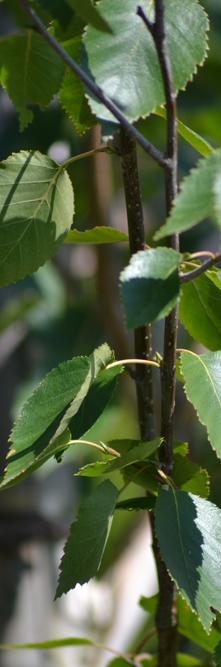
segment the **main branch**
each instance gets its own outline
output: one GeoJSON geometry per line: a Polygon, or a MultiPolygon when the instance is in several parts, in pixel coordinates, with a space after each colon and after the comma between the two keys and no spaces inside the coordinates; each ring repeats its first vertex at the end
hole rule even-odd
{"type": "MultiPolygon", "coordinates": [[[[166,218],[170,213],[172,204],[177,192],[177,135],[176,102],[173,84],[173,79],[170,59],[167,48],[165,29],[164,4],[163,0],[154,0],[155,12],[154,22],[152,24],[146,17],[141,7],[138,7],[138,14],[146,25],[153,39],[157,53],[163,81],[166,102],[167,120],[167,152],[168,164],[164,167],[166,196],[166,218]]],[[[161,421],[161,433],[163,440],[160,452],[160,462],[165,473],[170,475],[173,465],[173,424],[175,404],[175,363],[178,316],[177,307],[165,318],[164,351],[161,369],[162,402],[161,421]]],[[[165,565],[161,558],[155,532],[154,517],[152,521],[153,537],[153,548],[157,565],[159,584],[159,600],[156,619],[159,640],[158,647],[158,663],[160,667],[176,667],[177,640],[176,617],[174,604],[175,594],[175,587],[169,576],[165,565]]],[[[175,250],[179,250],[179,240],[177,235],[173,235],[168,240],[168,245],[175,250]]]]}
{"type": "MultiPolygon", "coordinates": [[[[132,136],[125,132],[124,128],[121,128],[121,139],[122,165],[124,188],[127,212],[128,226],[130,246],[130,255],[145,249],[145,235],[138,169],[137,163],[136,144],[132,136]]],[[[139,420],[141,435],[143,440],[152,440],[155,436],[155,430],[153,404],[152,375],[152,370],[150,365],[136,365],[136,370],[135,377],[139,420]]],[[[134,340],[135,356],[139,359],[150,360],[152,351],[151,344],[151,330],[150,325],[135,328],[134,335],[134,340]]]]}

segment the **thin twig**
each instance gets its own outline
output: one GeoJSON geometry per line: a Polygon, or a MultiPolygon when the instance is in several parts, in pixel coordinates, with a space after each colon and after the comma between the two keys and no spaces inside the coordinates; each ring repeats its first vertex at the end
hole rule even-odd
{"type": "Polygon", "coordinates": [[[86,445],[99,450],[104,454],[112,455],[117,457],[121,457],[120,453],[115,450],[107,445],[103,443],[99,445],[99,444],[91,442],[86,440],[77,439],[75,440],[70,440],[67,446],[76,444],[81,445],[86,445]]]}
{"type": "Polygon", "coordinates": [[[32,8],[28,4],[27,0],[18,0],[20,5],[32,21],[36,29],[60,57],[84,84],[90,91],[113,115],[118,121],[152,158],[156,161],[159,166],[164,167],[168,164],[168,160],[164,153],[160,151],[147,140],[127,119],[116,105],[104,92],[84,71],[69,55],[60,44],[48,31],[44,24],[32,8]]]}
{"type": "Polygon", "coordinates": [[[221,253],[215,255],[192,271],[191,271],[187,273],[181,273],[179,274],[179,278],[180,284],[186,283],[193,280],[203,274],[209,269],[216,264],[220,262],[221,262],[221,253]]]}

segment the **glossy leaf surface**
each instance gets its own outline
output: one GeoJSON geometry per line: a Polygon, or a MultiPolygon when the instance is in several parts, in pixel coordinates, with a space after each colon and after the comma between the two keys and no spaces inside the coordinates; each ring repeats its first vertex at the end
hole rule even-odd
{"type": "MultiPolygon", "coordinates": [[[[91,27],[87,28],[83,42],[86,50],[86,54],[82,61],[84,66],[88,69],[90,74],[127,117],[131,121],[147,116],[158,106],[162,105],[165,100],[161,72],[153,41],[143,22],[137,15],[137,4],[135,0],[100,0],[99,5],[99,12],[107,20],[113,31],[114,35],[105,35],[96,31],[91,27]]],[[[176,20],[174,20],[174,0],[165,0],[165,10],[166,34],[173,71],[174,83],[176,92],[183,87],[196,70],[196,65],[203,62],[206,52],[206,31],[208,27],[207,18],[201,6],[193,0],[176,0],[176,20]]],[[[94,99],[90,98],[90,105],[99,120],[113,120],[113,116],[99,103],[94,99]]],[[[147,2],[144,9],[149,17],[153,21],[153,2],[147,2]]]]}
{"type": "Polygon", "coordinates": [[[122,300],[128,329],[139,327],[148,323],[152,323],[166,316],[176,304],[179,298],[179,288],[178,273],[177,269],[182,259],[182,255],[174,250],[166,248],[158,248],[139,252],[132,256],[129,265],[122,271],[120,279],[122,300]]]}
{"type": "Polygon", "coordinates": [[[221,149],[217,149],[213,153],[203,160],[200,160],[197,167],[191,171],[190,175],[187,176],[180,185],[180,191],[175,200],[171,215],[166,222],[155,235],[156,240],[160,239],[167,235],[175,233],[180,233],[189,229],[213,214],[220,228],[221,226],[221,149]]]}
{"type": "Polygon", "coordinates": [[[215,615],[212,609],[221,610],[221,565],[220,560],[221,538],[221,511],[212,503],[192,494],[181,491],[177,492],[169,486],[160,487],[156,507],[156,531],[162,556],[171,575],[176,583],[181,594],[192,609],[196,611],[204,628],[208,633],[215,615]]]}
{"type": "Polygon", "coordinates": [[[22,131],[32,120],[33,116],[33,112],[27,108],[27,104],[39,104],[42,106],[48,106],[54,94],[58,93],[64,73],[64,63],[58,55],[36,31],[30,29],[23,32],[0,39],[0,83],[7,92],[19,114],[20,128],[22,131]]]}
{"type": "Polygon", "coordinates": [[[0,286],[5,285],[18,280],[35,271],[55,254],[67,235],[72,223],[74,210],[73,195],[73,190],[68,174],[56,163],[48,157],[36,152],[21,151],[21,153],[12,155],[0,165],[0,286]]]}
{"type": "Polygon", "coordinates": [[[83,500],[80,506],[77,521],[71,524],[70,534],[65,545],[63,557],[60,566],[61,571],[56,593],[56,598],[67,592],[75,587],[77,583],[83,584],[93,577],[98,570],[109,531],[112,517],[118,497],[118,491],[114,485],[107,479],[88,497],[83,500]]]}
{"type": "Polygon", "coordinates": [[[206,426],[208,435],[210,442],[218,457],[221,458],[221,440],[220,442],[221,417],[221,351],[205,354],[200,356],[191,354],[184,352],[181,354],[182,372],[186,382],[185,387],[185,392],[189,401],[193,404],[197,412],[198,417],[202,424],[206,426]]]}

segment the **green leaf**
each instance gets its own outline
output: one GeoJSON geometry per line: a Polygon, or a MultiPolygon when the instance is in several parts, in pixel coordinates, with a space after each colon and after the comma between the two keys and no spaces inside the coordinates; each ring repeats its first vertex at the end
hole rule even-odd
{"type": "Polygon", "coordinates": [[[69,426],[73,439],[81,438],[96,422],[108,404],[112,397],[117,385],[118,375],[122,372],[123,368],[122,366],[117,366],[101,372],[94,380],[77,413],[69,422],[69,426]]]}
{"type": "Polygon", "coordinates": [[[131,511],[133,510],[137,511],[144,510],[151,511],[154,509],[156,500],[152,497],[135,497],[137,498],[133,498],[118,502],[115,509],[131,511]]]}
{"type": "Polygon", "coordinates": [[[217,271],[207,271],[207,272],[196,279],[186,283],[183,282],[179,307],[179,317],[182,323],[195,340],[196,340],[210,350],[221,350],[221,286],[219,282],[214,283],[214,279],[217,279],[217,271]]]}
{"type": "Polygon", "coordinates": [[[93,26],[95,29],[103,32],[112,34],[112,30],[108,24],[108,23],[102,16],[97,8],[92,5],[90,0],[67,0],[68,5],[75,11],[80,15],[83,20],[93,26]]]}
{"type": "MultiPolygon", "coordinates": [[[[77,131],[80,136],[97,123],[96,119],[92,114],[84,94],[83,84],[77,76],[68,67],[67,69],[61,85],[59,93],[59,97],[62,106],[66,111],[74,123],[77,131]]],[[[67,53],[79,64],[80,58],[80,48],[84,25],[84,24],[78,17],[74,16],[73,20],[68,30],[68,34],[66,36],[62,35],[61,44],[67,53]]],[[[52,35],[53,33],[58,40],[60,35],[56,25],[52,30],[52,35]]]]}
{"type": "MultiPolygon", "coordinates": [[[[87,28],[83,41],[86,51],[82,56],[82,64],[89,74],[104,91],[116,104],[131,122],[148,115],[157,107],[165,103],[165,98],[161,72],[153,40],[142,21],[137,15],[137,4],[136,0],[100,0],[99,5],[99,12],[112,28],[114,35],[105,35],[96,31],[91,27],[87,28]]],[[[176,0],[176,20],[174,20],[174,0],[165,0],[165,15],[167,44],[172,63],[175,91],[183,89],[196,70],[196,64],[202,64],[206,54],[206,31],[208,27],[208,20],[201,6],[193,0],[176,0]]],[[[116,121],[107,109],[93,98],[89,98],[90,106],[98,119],[116,121]]],[[[146,3],[145,9],[151,21],[153,18],[153,3],[146,3]]]]}
{"type": "Polygon", "coordinates": [[[213,658],[215,666],[217,667],[221,667],[221,640],[218,645],[215,648],[214,654],[213,658]]]}
{"type": "Polygon", "coordinates": [[[157,496],[158,493],[159,479],[157,476],[157,471],[155,463],[151,462],[151,460],[144,462],[138,462],[134,465],[128,466],[122,469],[123,478],[125,483],[128,482],[132,482],[152,495],[157,496]]]}
{"type": "MultiPolygon", "coordinates": [[[[135,447],[129,451],[121,455],[121,457],[114,458],[109,464],[109,472],[122,469],[132,464],[147,458],[153,454],[160,445],[163,439],[156,437],[153,441],[147,442],[140,442],[138,441],[135,447]]],[[[110,446],[113,445],[109,442],[110,446]]]]}
{"type": "Polygon", "coordinates": [[[63,557],[60,566],[61,571],[56,593],[56,598],[67,592],[75,587],[77,583],[83,584],[89,581],[96,573],[99,567],[102,556],[109,533],[112,517],[118,496],[118,491],[114,485],[107,479],[88,497],[84,499],[80,506],[77,520],[71,526],[70,534],[65,545],[63,557]]]}
{"type": "Polygon", "coordinates": [[[139,252],[133,255],[128,265],[123,271],[120,278],[122,299],[126,320],[127,329],[135,328],[142,326],[148,323],[152,323],[166,316],[176,304],[179,298],[179,284],[177,268],[182,260],[182,255],[174,250],[162,247],[139,252]]]}
{"type": "Polygon", "coordinates": [[[101,226],[97,226],[90,230],[83,231],[83,232],[75,229],[69,231],[67,238],[65,240],[66,243],[73,244],[95,244],[114,243],[119,242],[128,241],[128,235],[124,233],[119,230],[109,227],[101,226]]]}
{"type": "MultiPolygon", "coordinates": [[[[79,410],[96,376],[113,357],[110,349],[106,344],[95,350],[91,357],[76,357],[69,361],[63,363],[49,373],[32,395],[23,408],[21,416],[11,433],[10,440],[12,444],[8,454],[8,463],[4,478],[1,482],[1,488],[5,488],[19,482],[39,467],[49,458],[67,447],[71,439],[74,416],[79,410]]],[[[103,406],[102,401],[96,409],[100,416],[103,406]]],[[[95,412],[94,421],[98,418],[95,412]]]]}
{"type": "Polygon", "coordinates": [[[182,372],[186,382],[185,387],[185,392],[188,399],[194,406],[197,411],[198,419],[206,426],[210,442],[218,457],[221,458],[221,443],[220,439],[221,419],[221,376],[220,372],[221,356],[221,351],[217,351],[199,356],[192,353],[184,352],[181,354],[182,372]]]}
{"type": "Polygon", "coordinates": [[[22,151],[21,153],[12,155],[0,165],[0,286],[5,285],[18,280],[35,271],[55,254],[67,235],[72,223],[74,210],[72,186],[68,174],[56,163],[48,157],[34,151],[30,152],[22,151]]]}
{"type": "Polygon", "coordinates": [[[215,624],[212,625],[209,635],[207,634],[195,613],[192,612],[190,608],[182,598],[178,594],[177,599],[177,612],[178,632],[191,641],[197,644],[210,653],[212,653],[215,647],[221,636],[219,631],[214,627],[215,624]]]}
{"type": "MultiPolygon", "coordinates": [[[[204,157],[206,157],[214,151],[213,147],[202,137],[188,127],[177,118],[177,130],[180,135],[196,150],[204,157]]],[[[161,117],[166,120],[166,111],[164,107],[160,107],[155,110],[154,114],[161,117]]]]}
{"type": "MultiPolygon", "coordinates": [[[[207,651],[211,653],[213,652],[214,648],[218,642],[220,637],[220,632],[212,625],[209,635],[206,632],[195,613],[194,614],[183,598],[179,595],[177,595],[176,603],[177,611],[177,620],[178,632],[192,642],[197,644],[207,651]]],[[[156,614],[159,596],[158,594],[148,598],[141,596],[139,604],[144,610],[153,615],[156,614]]]]}
{"type": "Polygon", "coordinates": [[[26,292],[19,293],[17,297],[11,299],[4,304],[1,309],[0,314],[0,333],[17,322],[25,319],[26,314],[39,303],[40,297],[38,293],[34,291],[26,292]]]}
{"type": "Polygon", "coordinates": [[[202,469],[195,463],[194,463],[185,457],[188,452],[188,446],[187,448],[187,452],[183,452],[183,447],[184,443],[176,443],[173,448],[174,454],[173,475],[173,479],[176,485],[181,490],[190,492],[204,498],[207,498],[209,494],[209,477],[207,471],[202,469]]]}
{"type": "Polygon", "coordinates": [[[197,168],[193,169],[180,185],[180,191],[175,200],[171,214],[166,223],[157,232],[154,237],[157,241],[165,236],[182,232],[190,229],[209,216],[213,215],[220,228],[221,226],[221,202],[220,193],[221,171],[221,149],[217,149],[213,153],[203,160],[199,160],[197,168]]]}
{"type": "MultiPolygon", "coordinates": [[[[67,27],[70,21],[72,16],[72,12],[65,0],[37,0],[39,5],[49,12],[52,18],[58,20],[60,24],[63,28],[67,27]]],[[[38,10],[36,14],[39,14],[38,10]]]]}
{"type": "Polygon", "coordinates": [[[139,600],[139,606],[145,611],[151,614],[151,615],[155,615],[156,614],[159,596],[158,593],[150,597],[141,596],[139,600]]]}
{"type": "Polygon", "coordinates": [[[125,659],[122,657],[117,657],[115,658],[109,662],[108,662],[106,667],[128,667],[128,663],[130,666],[131,662],[131,661],[128,657],[128,661],[125,657],[125,659]]]}
{"type": "Polygon", "coordinates": [[[32,121],[33,115],[32,111],[26,107],[27,104],[39,104],[43,106],[47,106],[60,87],[64,73],[64,63],[58,55],[36,31],[30,29],[15,35],[0,38],[0,82],[7,92],[19,114],[20,126],[21,131],[32,121]]]}
{"type": "Polygon", "coordinates": [[[156,505],[156,532],[162,557],[181,594],[192,609],[196,611],[205,630],[209,632],[212,621],[215,617],[213,609],[221,610],[221,588],[220,565],[221,533],[221,511],[212,503],[192,494],[181,491],[176,492],[173,488],[166,485],[160,488],[156,505]]]}
{"type": "Polygon", "coordinates": [[[80,468],[79,469],[77,473],[75,473],[75,476],[97,477],[98,477],[104,474],[108,473],[108,469],[109,461],[96,461],[96,462],[88,464],[80,468]]]}
{"type": "MultiPolygon", "coordinates": [[[[119,458],[112,457],[110,460],[102,462],[97,462],[86,465],[78,471],[77,475],[93,477],[98,476],[122,469],[132,464],[147,458],[153,454],[160,445],[162,441],[162,439],[158,437],[151,442],[124,440],[122,441],[123,447],[128,448],[125,452],[123,452],[119,458]]],[[[116,440],[108,442],[108,446],[120,452],[120,445],[121,441],[116,440]]]]}
{"type": "Polygon", "coordinates": [[[106,461],[92,463],[80,468],[76,475],[92,477],[96,477],[113,472],[120,469],[126,482],[131,481],[152,494],[156,495],[159,483],[156,474],[156,467],[154,463],[148,459],[153,453],[160,446],[162,439],[157,438],[150,442],[144,442],[129,440],[116,440],[108,442],[108,446],[122,453],[120,458],[113,457],[106,461]]]}
{"type": "Polygon", "coordinates": [[[40,642],[36,642],[21,644],[0,644],[0,650],[5,649],[11,649],[15,650],[24,649],[44,649],[59,648],[67,646],[82,646],[86,645],[91,646],[96,646],[96,643],[86,638],[80,637],[81,638],[75,637],[66,637],[68,638],[56,639],[48,640],[40,642]]]}

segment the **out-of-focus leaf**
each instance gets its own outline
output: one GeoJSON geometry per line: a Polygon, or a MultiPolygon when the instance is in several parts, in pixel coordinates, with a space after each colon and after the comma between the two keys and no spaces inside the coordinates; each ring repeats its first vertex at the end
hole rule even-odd
{"type": "Polygon", "coordinates": [[[98,570],[109,532],[112,518],[118,496],[118,491],[114,485],[107,479],[87,498],[83,500],[80,506],[77,520],[72,523],[69,536],[65,545],[63,557],[60,566],[61,571],[56,593],[56,598],[67,592],[75,587],[77,583],[83,584],[93,577],[98,570]]]}
{"type": "Polygon", "coordinates": [[[119,242],[128,241],[128,235],[116,229],[109,227],[99,226],[89,230],[87,230],[82,232],[78,230],[74,229],[69,231],[67,238],[65,239],[65,243],[73,244],[95,244],[114,243],[119,242]]]}
{"type": "MultiPolygon", "coordinates": [[[[183,598],[179,595],[177,595],[177,616],[178,632],[192,642],[197,644],[210,653],[212,653],[221,636],[220,632],[212,625],[209,635],[207,633],[200,622],[196,614],[192,611],[183,598]]],[[[152,615],[156,614],[159,596],[157,594],[149,598],[147,598],[142,596],[139,601],[139,605],[146,611],[152,615]]]]}
{"type": "Polygon", "coordinates": [[[140,327],[148,323],[152,323],[166,316],[176,304],[179,298],[179,292],[178,267],[182,259],[182,255],[174,250],[162,247],[138,252],[132,256],[129,264],[123,271],[120,278],[121,292],[127,327],[128,329],[140,327]]]}

